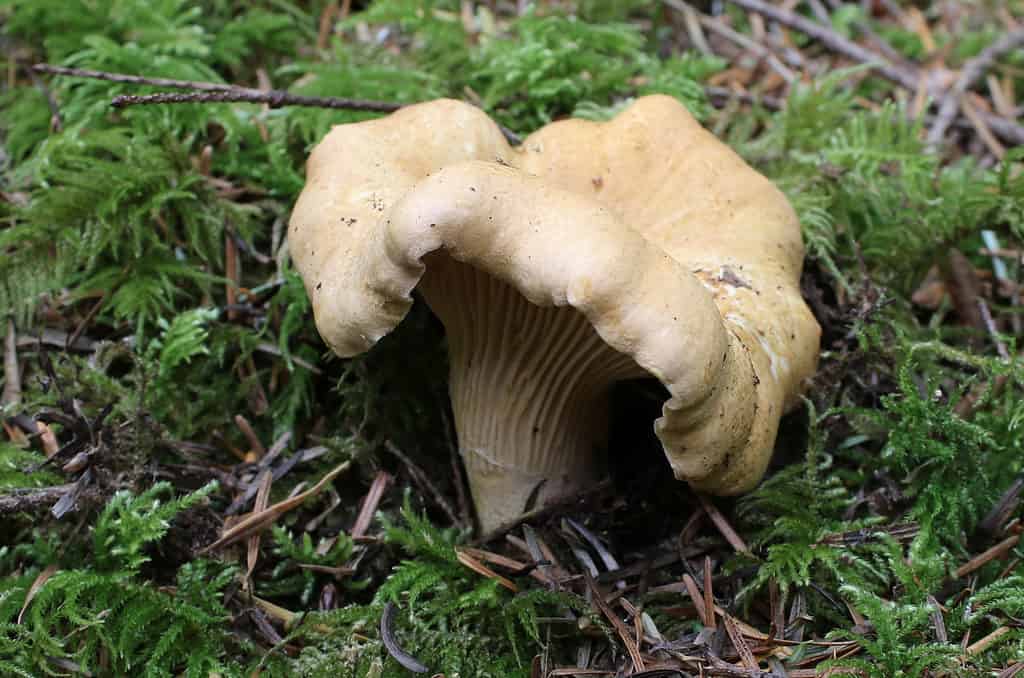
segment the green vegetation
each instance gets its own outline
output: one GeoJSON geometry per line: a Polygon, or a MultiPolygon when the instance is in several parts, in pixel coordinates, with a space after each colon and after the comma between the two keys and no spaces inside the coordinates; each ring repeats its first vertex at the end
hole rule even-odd
{"type": "MultiPolygon", "coordinates": [[[[852,654],[829,662],[870,676],[987,675],[1024,658],[1024,547],[958,575],[971,558],[1015,533],[1002,528],[1021,513],[1016,505],[992,525],[986,516],[1024,470],[1024,363],[1019,360],[1021,259],[986,256],[982,230],[992,231],[1004,249],[1024,249],[1024,152],[1011,148],[1000,161],[981,153],[927,148],[923,121],[892,101],[890,85],[860,68],[843,69],[794,86],[780,111],[726,104],[715,108],[703,85],[732,65],[720,57],[679,49],[677,16],[657,2],[580,2],[574,15],[543,4],[521,15],[467,3],[383,0],[340,21],[317,47],[323,2],[213,0],[202,9],[180,0],[0,0],[4,70],[11,73],[0,98],[0,337],[10,320],[20,341],[21,391],[0,409],[0,499],[78,482],[83,492],[76,508],[57,519],[51,502],[0,516],[0,674],[37,675],[408,676],[386,649],[378,629],[386,603],[398,606],[392,630],[402,647],[437,672],[461,676],[531,676],[531,660],[542,654],[550,668],[611,648],[622,655],[620,637],[573,585],[553,591],[519,571],[505,572],[517,593],[461,563],[455,548],[470,542],[452,478],[442,332],[420,306],[370,354],[353,360],[332,359],[319,339],[301,280],[290,265],[283,225],[302,185],[304,156],[330,126],[376,114],[221,102],[111,109],[114,95],[161,90],[71,77],[29,76],[30,63],[256,86],[262,73],[276,89],[403,103],[448,96],[476,102],[516,134],[571,115],[604,119],[631,97],[661,91],[679,99],[788,194],[801,219],[808,251],[804,288],[824,329],[822,363],[804,409],[785,422],[778,466],[754,494],[720,505],[752,548],[735,554],[708,523],[688,545],[674,542],[697,504],[691,492],[667,482],[593,515],[589,526],[631,555],[697,550],[652,573],[630,602],[640,605],[667,642],[701,628],[684,595],[646,592],[714,556],[716,599],[732,615],[767,629],[769,600],[801,601],[803,637],[849,642],[852,654]],[[242,414],[264,446],[295,462],[270,487],[270,504],[349,459],[353,469],[255,541],[201,554],[260,470],[239,460],[254,449],[235,417],[242,414]],[[922,302],[915,294],[930,283],[951,291],[957,249],[978,284],[994,329],[970,323],[947,294],[922,302]],[[384,471],[398,476],[385,494],[367,542],[348,535],[373,477],[384,471]],[[48,423],[61,450],[48,460],[43,437],[19,427],[26,417],[48,423]],[[429,486],[388,451],[391,444],[424,470],[429,486]],[[998,631],[998,639],[967,655],[962,647],[998,631]]],[[[910,59],[927,52],[919,34],[889,22],[844,9],[833,16],[835,30],[853,36],[865,20],[910,59]]],[[[978,53],[1001,33],[993,11],[959,35],[935,34],[952,68],[978,53]]],[[[549,540],[568,569],[580,573],[567,540],[549,540]]],[[[1016,91],[1024,91],[1024,61],[1006,57],[1016,91]]],[[[810,644],[793,650],[792,662],[819,650],[810,644]]]]}

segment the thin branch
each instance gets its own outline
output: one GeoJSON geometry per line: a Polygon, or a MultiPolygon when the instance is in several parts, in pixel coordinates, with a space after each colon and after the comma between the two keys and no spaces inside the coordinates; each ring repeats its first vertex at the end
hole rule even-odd
{"type": "Polygon", "coordinates": [[[597,611],[601,612],[617,632],[631,659],[635,672],[642,672],[646,668],[637,643],[632,637],[624,623],[605,602],[604,596],[589,573],[583,572],[584,582],[591,593],[591,602],[597,611]]]}
{"type": "MultiPolygon", "coordinates": [[[[0,516],[7,516],[15,513],[32,512],[48,509],[77,487],[77,482],[64,485],[47,487],[35,489],[20,489],[8,490],[6,494],[0,495],[0,516]]],[[[78,495],[78,501],[85,499],[90,501],[99,497],[98,491],[90,489],[78,495]]]]}
{"type": "MultiPolygon", "coordinates": [[[[995,61],[1008,52],[1024,44],[1024,27],[1005,34],[965,64],[957,80],[944,97],[934,123],[928,134],[928,143],[934,145],[940,142],[955,118],[964,94],[985,72],[995,61]]],[[[987,118],[985,122],[992,126],[987,118]]]]}
{"type": "MultiPolygon", "coordinates": [[[[327,109],[390,113],[411,104],[333,97],[314,97],[294,94],[280,90],[262,90],[221,83],[182,80],[133,75],[86,69],[70,68],[41,63],[33,66],[33,70],[41,73],[103,80],[111,82],[191,90],[180,95],[165,93],[149,95],[123,95],[115,97],[112,104],[115,108],[144,104],[231,102],[264,103],[272,107],[291,106],[318,107],[327,109]]],[[[499,125],[503,134],[512,146],[521,143],[520,137],[510,129],[499,125]]]]}
{"type": "Polygon", "coordinates": [[[799,31],[817,40],[833,51],[860,63],[869,64],[883,77],[912,91],[917,87],[918,79],[917,74],[889,61],[839,34],[830,27],[824,26],[794,13],[769,4],[761,0],[727,0],[733,4],[799,31]]]}
{"type": "Polygon", "coordinates": [[[1019,534],[1008,537],[970,560],[956,570],[955,575],[956,580],[962,578],[981,568],[993,560],[1005,558],[1010,550],[1019,543],[1021,537],[1019,534]]]}
{"type": "Polygon", "coordinates": [[[604,497],[612,487],[612,481],[606,479],[578,493],[555,498],[543,505],[525,513],[503,524],[472,542],[475,545],[485,544],[505,535],[520,525],[529,522],[538,522],[565,511],[582,508],[593,504],[595,500],[604,497]]]}
{"type": "Polygon", "coordinates": [[[28,72],[29,76],[33,83],[44,96],[51,113],[50,124],[51,130],[55,132],[61,131],[63,124],[60,112],[59,106],[51,91],[31,69],[28,72]]]}
{"type": "Polygon", "coordinates": [[[986,516],[978,525],[978,530],[992,536],[998,535],[1007,521],[1019,505],[1021,493],[1024,488],[1024,476],[1018,476],[1010,486],[1003,494],[986,516]]]}
{"type": "Polygon", "coordinates": [[[243,89],[229,84],[198,81],[190,81],[134,75],[94,70],[63,67],[39,62],[32,67],[35,72],[101,80],[127,84],[146,85],[178,89],[213,91],[227,91],[243,89]]]}
{"type": "Polygon", "coordinates": [[[707,496],[697,492],[697,496],[704,510],[715,526],[726,540],[737,552],[746,553],[750,553],[750,548],[735,530],[724,516],[710,500],[707,496]]]}
{"type": "Polygon", "coordinates": [[[274,108],[285,106],[296,106],[343,110],[379,112],[393,112],[405,106],[397,103],[328,97],[315,97],[298,95],[279,90],[254,90],[246,88],[237,88],[224,90],[198,90],[180,93],[160,93],[148,95],[118,95],[113,98],[111,105],[116,108],[123,108],[134,105],[159,104],[237,102],[267,104],[274,108]]]}
{"type": "Polygon", "coordinates": [[[385,440],[384,445],[387,450],[404,464],[415,482],[430,495],[434,501],[444,512],[452,523],[457,526],[464,527],[463,523],[443,493],[437,487],[426,472],[390,440],[385,440]]]}
{"type": "Polygon", "coordinates": [[[4,388],[0,400],[0,406],[15,405],[20,404],[22,390],[19,364],[17,350],[17,332],[13,318],[8,318],[6,324],[6,332],[3,353],[4,388]]]}
{"type": "Polygon", "coordinates": [[[714,86],[704,86],[705,94],[717,105],[727,104],[733,100],[752,105],[759,105],[771,111],[779,111],[785,108],[785,100],[768,95],[756,94],[748,92],[734,90],[726,87],[714,86]]]}
{"type": "Polygon", "coordinates": [[[709,30],[738,45],[744,49],[766,60],[773,69],[789,83],[799,80],[799,76],[786,66],[777,56],[764,46],[720,22],[701,14],[699,18],[700,24],[709,30]]]}
{"type": "MultiPolygon", "coordinates": [[[[862,19],[857,19],[852,22],[855,28],[865,36],[870,39],[877,49],[878,49],[889,59],[895,63],[898,63],[905,58],[887,41],[872,28],[869,23],[862,19]]],[[[844,4],[839,0],[827,0],[830,7],[834,10],[840,9],[844,4]]],[[[831,19],[820,19],[825,23],[829,23],[831,19]]]]}
{"type": "MultiPolygon", "coordinates": [[[[830,28],[760,0],[727,0],[738,6],[801,32],[817,40],[833,51],[859,63],[871,65],[879,75],[914,93],[918,88],[922,75],[918,69],[896,64],[840,35],[830,28]]],[[[993,114],[978,112],[979,117],[995,134],[1016,145],[1024,144],[1024,127],[1012,121],[993,114]]],[[[1007,45],[1011,48],[1021,40],[1017,36],[1021,28],[998,41],[992,47],[1007,45]]],[[[954,103],[960,102],[958,97],[954,103]]]]}

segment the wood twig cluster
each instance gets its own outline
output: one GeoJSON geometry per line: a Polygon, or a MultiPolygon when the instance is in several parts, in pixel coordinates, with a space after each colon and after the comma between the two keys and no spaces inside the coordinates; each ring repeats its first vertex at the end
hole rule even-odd
{"type": "MultiPolygon", "coordinates": [[[[973,131],[994,155],[1001,157],[1005,152],[1005,145],[1024,145],[1024,127],[1012,116],[994,106],[982,107],[972,101],[969,91],[999,59],[1024,45],[1024,27],[1012,28],[963,66],[952,84],[946,85],[949,72],[941,65],[925,66],[907,59],[862,21],[857,23],[858,30],[867,38],[864,45],[840,34],[832,26],[828,9],[819,1],[809,2],[816,19],[810,19],[784,7],[761,0],[727,0],[732,4],[748,12],[753,19],[764,20],[807,36],[846,63],[866,66],[872,72],[898,86],[909,99],[928,98],[938,106],[935,116],[927,116],[929,144],[936,145],[944,142],[951,127],[973,131]]],[[[797,82],[836,67],[834,59],[822,67],[778,33],[768,33],[762,41],[752,39],[732,29],[722,17],[699,15],[695,9],[681,0],[665,0],[665,5],[683,14],[692,45],[703,51],[715,52],[698,28],[691,27],[695,16],[698,26],[708,30],[740,50],[765,60],[770,70],[778,76],[785,89],[797,82]]],[[[710,89],[708,93],[715,100],[725,100],[731,90],[742,101],[759,104],[771,109],[781,107],[781,100],[763,94],[753,94],[734,84],[731,88],[710,89]]],[[[912,114],[923,114],[923,109],[918,104],[908,112],[912,114]]]]}

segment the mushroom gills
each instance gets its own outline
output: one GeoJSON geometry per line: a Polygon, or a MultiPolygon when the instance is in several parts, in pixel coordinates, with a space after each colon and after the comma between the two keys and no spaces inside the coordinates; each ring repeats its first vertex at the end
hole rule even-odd
{"type": "Polygon", "coordinates": [[[530,508],[590,488],[605,475],[609,422],[609,391],[616,381],[651,376],[630,358],[607,345],[581,313],[571,307],[539,306],[530,302],[511,285],[468,264],[458,262],[441,249],[422,258],[426,269],[417,289],[444,326],[449,346],[451,399],[460,450],[483,531],[488,531],[516,518],[530,508]]]}

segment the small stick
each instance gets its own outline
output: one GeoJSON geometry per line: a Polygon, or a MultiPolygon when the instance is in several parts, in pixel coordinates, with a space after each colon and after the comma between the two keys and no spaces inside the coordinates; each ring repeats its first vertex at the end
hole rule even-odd
{"type": "Polygon", "coordinates": [[[445,439],[448,445],[453,482],[455,486],[458,508],[463,524],[472,525],[473,517],[467,492],[466,479],[456,441],[452,437],[453,426],[445,408],[441,407],[439,411],[443,423],[445,439]]]}
{"type": "MultiPolygon", "coordinates": [[[[8,490],[6,494],[0,495],[0,516],[23,512],[30,512],[49,508],[56,502],[75,489],[78,483],[71,483],[64,485],[47,487],[29,490],[8,490]]],[[[87,489],[77,496],[78,502],[84,499],[90,501],[99,497],[99,493],[93,489],[87,489]]]]}
{"type": "Polygon", "coordinates": [[[1024,44],[1024,28],[1019,28],[1013,31],[1006,33],[965,64],[957,80],[943,98],[938,113],[926,139],[930,145],[935,145],[940,142],[954,119],[963,96],[966,92],[998,58],[1024,44]]]}
{"type": "MultiPolygon", "coordinates": [[[[771,67],[785,80],[789,83],[799,80],[798,76],[790,69],[771,51],[759,43],[736,31],[722,23],[704,15],[699,15],[700,25],[747,50],[761,58],[766,59],[771,67]]],[[[670,6],[676,9],[676,4],[669,2],[670,6]]],[[[682,6],[689,7],[680,2],[682,6]]]]}
{"type": "Polygon", "coordinates": [[[645,667],[639,648],[623,622],[606,603],[594,580],[588,573],[584,571],[583,576],[588,589],[592,592],[591,602],[606,618],[614,628],[625,646],[633,664],[635,672],[644,671],[645,667]]]}
{"type": "Polygon", "coordinates": [[[456,554],[458,562],[473,571],[487,578],[495,581],[499,584],[513,593],[518,593],[518,587],[509,579],[497,573],[480,562],[471,554],[461,549],[455,548],[456,554]]]}
{"type": "Polygon", "coordinates": [[[933,596],[929,594],[927,600],[928,605],[933,608],[931,615],[933,626],[935,630],[936,640],[943,644],[948,643],[948,635],[943,616],[943,608],[933,596]]]}
{"type": "Polygon", "coordinates": [[[854,42],[838,34],[834,30],[779,7],[773,6],[762,0],[728,0],[733,4],[777,22],[782,25],[799,31],[817,40],[833,51],[860,63],[871,64],[880,75],[912,91],[916,88],[918,78],[915,74],[885,60],[854,42]]]}
{"type": "Polygon", "coordinates": [[[332,32],[336,15],[338,14],[339,8],[339,4],[338,0],[331,0],[323,9],[320,16],[316,46],[318,50],[322,50],[326,48],[328,40],[332,32]]]}
{"type": "Polygon", "coordinates": [[[749,645],[745,640],[734,618],[727,614],[723,616],[726,631],[743,664],[747,668],[756,671],[760,671],[759,666],[749,645]]]}
{"type": "Polygon", "coordinates": [[[403,104],[343,98],[302,96],[278,90],[258,90],[246,88],[235,88],[226,90],[201,90],[179,93],[160,93],[148,95],[119,95],[114,97],[111,104],[115,108],[123,108],[134,105],[157,104],[236,102],[266,104],[273,108],[285,106],[296,106],[377,112],[393,112],[403,107],[403,104]]]}
{"type": "Polygon", "coordinates": [[[818,22],[823,24],[827,24],[831,23],[831,18],[827,10],[820,0],[808,0],[807,3],[818,22]]]}
{"type": "MultiPolygon", "coordinates": [[[[870,64],[879,75],[903,87],[911,92],[917,91],[921,80],[920,71],[890,62],[852,41],[840,35],[833,30],[793,13],[769,4],[763,0],[727,0],[734,4],[801,32],[819,41],[834,52],[860,63],[870,64]]],[[[1024,126],[993,114],[978,112],[979,116],[991,130],[1005,140],[1017,145],[1024,144],[1024,126]]]]}
{"type": "Polygon", "coordinates": [[[1018,662],[1002,670],[999,674],[997,678],[1013,678],[1023,671],[1024,671],[1024,662],[1018,662]]]}
{"type": "MultiPolygon", "coordinates": [[[[974,268],[964,254],[958,248],[950,248],[945,257],[939,261],[939,270],[953,303],[954,308],[962,323],[981,331],[986,329],[978,306],[976,302],[981,296],[981,289],[974,268]]],[[[968,339],[969,344],[974,348],[979,348],[979,337],[972,334],[968,339]]]]}
{"type": "MultiPolygon", "coordinates": [[[[220,94],[226,98],[220,99],[213,97],[205,101],[242,101],[256,103],[266,103],[272,106],[299,106],[380,112],[393,112],[406,105],[390,102],[330,97],[314,97],[298,95],[280,90],[265,91],[223,83],[181,80],[125,74],[87,69],[70,68],[41,63],[33,66],[33,71],[58,75],[102,80],[111,82],[189,90],[181,101],[204,101],[196,97],[201,93],[220,94]]],[[[175,103],[179,100],[129,96],[117,96],[112,103],[115,108],[141,103],[175,103]]],[[[152,97],[175,96],[167,94],[157,94],[152,97]]]]}
{"type": "Polygon", "coordinates": [[[682,14],[687,32],[691,42],[702,54],[709,55],[714,55],[702,31],[696,10],[691,6],[679,0],[665,0],[667,4],[682,14]]]}
{"type": "Polygon", "coordinates": [[[234,420],[238,428],[242,432],[250,446],[252,452],[256,455],[257,459],[261,459],[266,453],[265,448],[248,421],[243,415],[240,414],[235,416],[234,420]]]}
{"type": "Polygon", "coordinates": [[[745,553],[750,553],[749,547],[736,531],[732,527],[724,516],[712,503],[706,496],[698,493],[698,497],[705,511],[716,527],[729,544],[738,552],[745,553]]]}
{"type": "Polygon", "coordinates": [[[106,300],[108,294],[104,293],[90,309],[83,319],[75,329],[68,337],[65,343],[65,351],[69,351],[75,344],[86,328],[91,323],[106,300]]]}
{"type": "Polygon", "coordinates": [[[716,610],[714,600],[712,575],[711,570],[711,560],[709,556],[705,556],[703,572],[703,585],[704,583],[703,594],[704,606],[707,617],[707,626],[714,629],[717,625],[715,617],[716,610]]]}
{"type": "Polygon", "coordinates": [[[1024,486],[1024,476],[1018,476],[979,524],[978,529],[985,534],[996,535],[1001,529],[1011,514],[1019,504],[1019,499],[1024,486]]]}
{"type": "Polygon", "coordinates": [[[998,354],[1005,360],[1010,361],[1010,355],[1006,346],[999,337],[997,328],[988,305],[983,298],[979,296],[976,301],[981,318],[985,327],[996,346],[998,354]]]}
{"type": "Polygon", "coordinates": [[[1010,536],[972,559],[957,569],[955,574],[955,578],[959,579],[968,575],[974,572],[995,559],[1004,557],[1008,551],[1018,544],[1020,540],[1020,534],[1010,536]]]}
{"type": "Polygon", "coordinates": [[[503,536],[520,525],[529,522],[533,522],[545,519],[562,511],[566,511],[578,506],[585,506],[588,502],[601,497],[612,487],[611,479],[604,479],[597,484],[577,494],[557,498],[550,502],[532,510],[502,525],[480,538],[476,539],[473,543],[477,545],[486,543],[503,536]]]}
{"type": "MultiPolygon", "coordinates": [[[[63,127],[59,106],[50,89],[37,76],[30,68],[29,75],[31,80],[44,96],[46,100],[51,113],[50,124],[50,128],[52,132],[60,132],[63,127]]],[[[13,72],[14,60],[11,63],[13,72]]],[[[13,87],[13,81],[10,86],[13,87]]]]}
{"type": "Polygon", "coordinates": [[[8,318],[4,347],[3,363],[4,377],[4,387],[0,402],[0,406],[15,406],[20,403],[22,390],[20,372],[17,351],[17,332],[13,318],[8,318]]]}
{"type": "MultiPolygon", "coordinates": [[[[211,103],[234,102],[267,104],[272,108],[287,106],[295,106],[357,111],[391,113],[412,104],[405,104],[345,98],[304,96],[278,90],[263,91],[246,88],[234,88],[225,90],[204,90],[180,93],[160,93],[148,95],[116,95],[110,104],[115,108],[122,108],[134,105],[191,103],[211,103]]],[[[498,124],[499,129],[511,145],[521,144],[521,137],[513,131],[503,125],[498,124]]]]}
{"type": "Polygon", "coordinates": [[[775,111],[779,111],[785,108],[785,103],[782,99],[768,95],[754,94],[747,92],[734,90],[729,88],[711,85],[703,87],[709,98],[727,102],[733,99],[752,105],[759,105],[769,110],[775,111]]]}
{"type": "Polygon", "coordinates": [[[981,116],[978,111],[965,95],[960,101],[960,108],[964,115],[974,128],[980,139],[985,144],[989,151],[997,160],[1001,160],[1005,157],[1006,149],[995,137],[990,127],[981,116]]]}
{"type": "MultiPolygon", "coordinates": [[[[259,487],[254,504],[252,513],[257,514],[266,510],[269,504],[270,492],[273,480],[273,473],[267,468],[262,473],[258,483],[259,487]]],[[[251,583],[251,577],[258,560],[262,533],[256,532],[247,539],[247,568],[246,579],[247,583],[251,583]]]]}
{"type": "Polygon", "coordinates": [[[988,649],[997,642],[1011,630],[1006,626],[1001,626],[994,631],[967,647],[965,653],[968,658],[981,653],[988,649]]]}
{"type": "Polygon", "coordinates": [[[464,526],[451,505],[430,479],[426,472],[414,462],[391,441],[387,440],[384,444],[385,448],[405,464],[414,480],[432,495],[435,502],[445,513],[453,525],[464,526]]]}
{"type": "Polygon", "coordinates": [[[252,513],[234,525],[227,529],[221,537],[199,551],[199,555],[204,555],[269,528],[279,517],[300,505],[306,500],[314,496],[337,476],[350,468],[352,462],[346,461],[325,474],[313,487],[279,502],[258,513],[252,513]]]}
{"type": "Polygon", "coordinates": [[[683,575],[683,583],[692,603],[693,603],[701,622],[705,627],[714,628],[714,609],[708,610],[706,606],[702,595],[695,581],[689,573],[683,575]]]}
{"type": "MultiPolygon", "coordinates": [[[[240,276],[238,262],[238,253],[236,244],[229,231],[225,235],[225,292],[226,302],[229,308],[236,306],[237,304],[239,281],[240,276]]],[[[234,321],[238,319],[238,314],[237,310],[228,310],[227,317],[229,321],[234,321]]]]}
{"type": "MultiPolygon", "coordinates": [[[[272,107],[287,106],[298,106],[386,113],[393,112],[411,104],[333,97],[317,97],[298,95],[280,90],[262,90],[221,83],[181,80],[140,76],[87,69],[70,68],[41,63],[33,66],[33,71],[66,76],[96,79],[112,82],[191,90],[183,95],[161,94],[140,96],[126,95],[115,97],[111,105],[118,107],[140,104],[208,102],[237,102],[266,103],[272,107]],[[208,98],[198,98],[209,94],[208,98]]],[[[497,125],[511,145],[521,144],[521,139],[516,133],[502,125],[497,125]]]]}
{"type": "Polygon", "coordinates": [[[354,538],[364,537],[387,487],[393,479],[386,471],[379,471],[375,477],[367,494],[350,534],[354,538]]]}
{"type": "MultiPolygon", "coordinates": [[[[897,63],[905,58],[892,45],[881,36],[864,20],[858,19],[852,22],[856,29],[870,39],[879,50],[888,58],[892,61],[897,63]]],[[[834,10],[841,8],[843,4],[840,0],[827,0],[830,7],[834,10]]],[[[831,23],[831,18],[819,18],[819,20],[826,24],[831,23]]]]}

